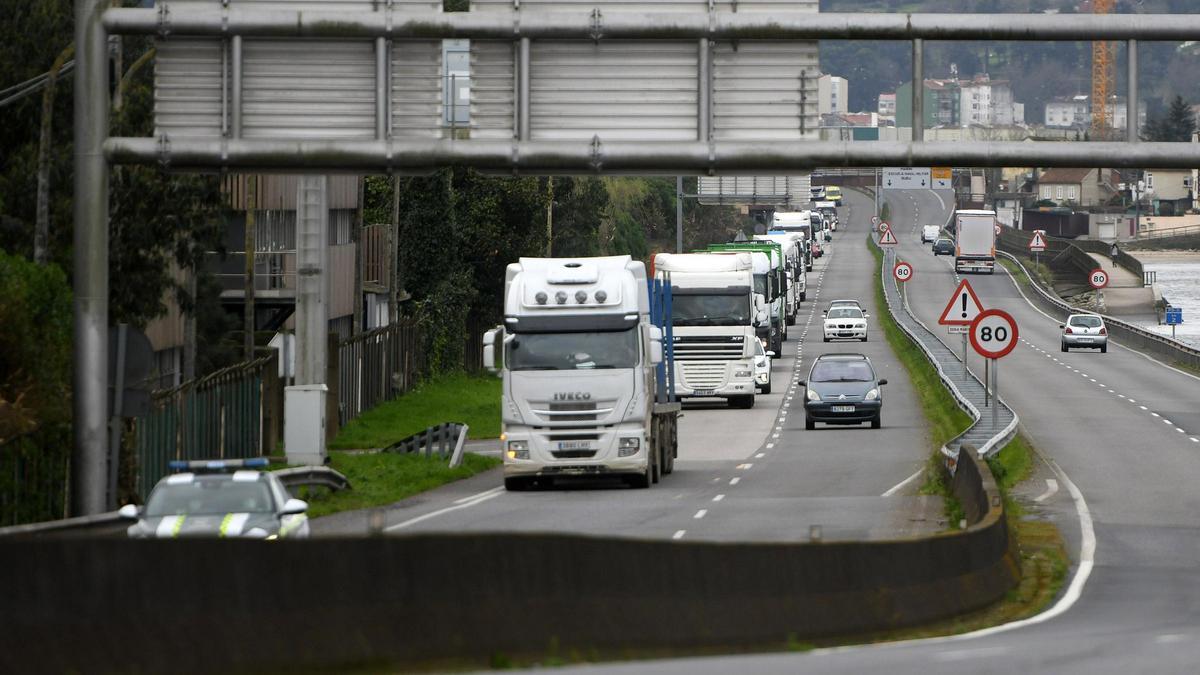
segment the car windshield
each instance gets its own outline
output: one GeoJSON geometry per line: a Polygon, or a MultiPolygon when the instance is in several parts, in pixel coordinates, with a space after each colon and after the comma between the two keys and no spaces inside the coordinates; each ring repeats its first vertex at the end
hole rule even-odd
{"type": "Polygon", "coordinates": [[[710,326],[747,325],[750,321],[750,304],[746,294],[675,294],[672,300],[672,321],[674,326],[710,326]]]}
{"type": "Polygon", "coordinates": [[[839,306],[828,311],[827,317],[831,319],[847,319],[851,318],[858,319],[863,318],[863,314],[860,309],[846,306],[839,306]]]}
{"type": "Polygon", "coordinates": [[[1078,327],[1095,328],[1102,326],[1102,321],[1099,317],[1093,316],[1076,316],[1071,318],[1070,325],[1078,327]]]}
{"type": "Polygon", "coordinates": [[[819,360],[814,366],[810,378],[810,382],[869,382],[874,380],[874,374],[869,364],[864,360],[819,360]]]}
{"type": "Polygon", "coordinates": [[[152,493],[146,507],[146,517],[159,517],[177,515],[212,515],[232,513],[272,513],[275,509],[268,487],[263,480],[248,481],[234,480],[232,476],[200,477],[191,482],[174,484],[166,483],[159,485],[152,493]]]}
{"type": "Polygon", "coordinates": [[[946,238],[940,238],[942,239],[938,239],[936,243],[939,245],[952,245],[952,241],[950,239],[946,238]]]}
{"type": "Polygon", "coordinates": [[[638,361],[638,341],[636,329],[630,328],[626,330],[595,332],[535,333],[517,333],[507,344],[506,363],[512,371],[540,370],[613,369],[634,367],[638,361]]]}

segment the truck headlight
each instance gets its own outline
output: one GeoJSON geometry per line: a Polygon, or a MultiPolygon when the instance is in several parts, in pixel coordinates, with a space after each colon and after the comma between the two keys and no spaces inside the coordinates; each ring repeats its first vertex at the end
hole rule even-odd
{"type": "Polygon", "coordinates": [[[751,371],[747,370],[739,370],[734,373],[735,378],[747,378],[751,377],[751,371]]]}
{"type": "Polygon", "coordinates": [[[618,457],[627,457],[637,454],[640,448],[640,438],[634,437],[624,437],[619,439],[618,457]]]}
{"type": "Polygon", "coordinates": [[[874,388],[867,392],[864,398],[865,401],[873,401],[879,398],[879,388],[874,388]]]}
{"type": "Polygon", "coordinates": [[[806,395],[807,400],[812,401],[821,401],[821,398],[815,390],[808,389],[806,395]]]}
{"type": "Polygon", "coordinates": [[[529,455],[528,442],[521,440],[515,440],[507,442],[507,455],[509,459],[529,459],[529,455]]]}

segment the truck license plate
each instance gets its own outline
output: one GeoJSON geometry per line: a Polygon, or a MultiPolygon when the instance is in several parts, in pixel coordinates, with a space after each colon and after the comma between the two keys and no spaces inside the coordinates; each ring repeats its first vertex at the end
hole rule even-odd
{"type": "Polygon", "coordinates": [[[832,412],[837,413],[851,413],[855,411],[855,406],[851,405],[836,405],[832,407],[832,412]]]}
{"type": "Polygon", "coordinates": [[[696,396],[713,396],[716,390],[710,389],[697,389],[692,392],[696,396]]]}
{"type": "Polygon", "coordinates": [[[590,441],[558,441],[558,450],[588,450],[593,449],[590,441]]]}

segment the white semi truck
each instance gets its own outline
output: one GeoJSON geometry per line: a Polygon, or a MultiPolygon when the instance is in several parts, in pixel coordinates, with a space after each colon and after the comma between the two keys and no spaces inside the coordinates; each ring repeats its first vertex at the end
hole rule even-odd
{"type": "Polygon", "coordinates": [[[997,222],[995,211],[973,210],[956,210],[952,216],[951,223],[955,233],[956,242],[955,255],[955,268],[958,273],[972,272],[993,274],[995,263],[995,229],[997,222]]]}
{"type": "Polygon", "coordinates": [[[681,397],[719,397],[728,399],[730,406],[753,408],[756,392],[753,371],[755,323],[768,320],[765,298],[754,294],[753,264],[750,252],[722,255],[701,253],[679,254],[662,253],[655,256],[653,263],[655,276],[670,279],[671,293],[676,396],[681,397]]]}
{"type": "Polygon", "coordinates": [[[645,488],[672,471],[678,451],[677,421],[680,404],[671,400],[672,377],[669,342],[669,290],[653,280],[648,286],[645,265],[626,256],[561,259],[523,258],[506,269],[504,325],[484,334],[484,363],[489,369],[502,372],[502,442],[505,488],[520,491],[535,482],[570,476],[619,476],[634,487],[645,488]]]}
{"type": "Polygon", "coordinates": [[[821,217],[808,210],[793,212],[774,212],[770,233],[768,234],[796,232],[804,238],[805,262],[805,269],[810,272],[813,267],[812,242],[820,228],[821,217]]]}
{"type": "Polygon", "coordinates": [[[788,279],[787,296],[787,325],[795,325],[801,303],[805,301],[807,295],[806,272],[803,235],[794,233],[755,235],[753,240],[778,243],[782,248],[785,260],[785,268],[788,279]]]}

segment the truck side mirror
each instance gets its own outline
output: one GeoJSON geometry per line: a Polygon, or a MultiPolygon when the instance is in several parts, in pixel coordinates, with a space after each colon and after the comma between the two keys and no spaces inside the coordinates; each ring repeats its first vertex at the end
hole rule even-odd
{"type": "Polygon", "coordinates": [[[501,326],[485,332],[483,336],[483,366],[490,372],[497,372],[499,369],[496,363],[496,350],[495,346],[497,334],[502,330],[501,326]]]}
{"type": "Polygon", "coordinates": [[[663,362],[664,358],[662,340],[663,334],[661,328],[653,325],[648,325],[646,332],[646,336],[649,348],[649,360],[651,365],[657,365],[663,362]]]}
{"type": "Polygon", "coordinates": [[[755,321],[760,324],[766,321],[768,318],[767,312],[763,309],[759,309],[756,314],[755,321]]]}
{"type": "Polygon", "coordinates": [[[762,311],[765,307],[765,300],[762,294],[755,294],[754,306],[757,311],[762,311]]]}

